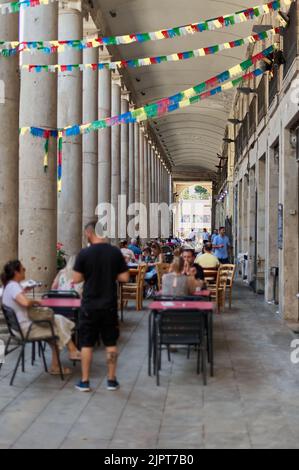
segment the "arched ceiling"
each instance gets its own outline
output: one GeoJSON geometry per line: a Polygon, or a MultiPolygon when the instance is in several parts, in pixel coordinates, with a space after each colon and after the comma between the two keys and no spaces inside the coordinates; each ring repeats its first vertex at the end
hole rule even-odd
{"type": "MultiPolygon", "coordinates": [[[[181,169],[200,171],[210,174],[216,172],[215,167],[218,163],[217,152],[221,151],[228,117],[232,107],[233,90],[214,97],[192,106],[160,118],[151,123],[158,139],[173,163],[175,172],[179,173],[181,169]]],[[[236,1],[214,0],[92,0],[96,8],[96,23],[101,25],[103,34],[119,35],[132,33],[154,31],[191,23],[231,13],[266,2],[258,0],[240,0],[236,1]]],[[[244,60],[247,48],[241,47],[210,56],[173,63],[166,63],[128,70],[129,78],[129,87],[139,107],[155,100],[169,96],[200,83],[222,72],[244,60]]],[[[251,21],[228,28],[193,35],[181,38],[120,46],[112,50],[117,59],[131,59],[182,52],[233,40],[250,35],[255,22],[251,21]]]]}

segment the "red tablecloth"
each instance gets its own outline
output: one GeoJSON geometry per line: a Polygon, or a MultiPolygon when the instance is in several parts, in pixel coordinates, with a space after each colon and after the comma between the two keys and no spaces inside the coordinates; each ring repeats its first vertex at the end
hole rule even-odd
{"type": "Polygon", "coordinates": [[[187,302],[181,301],[166,301],[158,302],[158,301],[151,304],[150,303],[149,309],[153,311],[154,310],[193,310],[206,311],[210,311],[214,310],[214,304],[211,302],[203,302],[185,301],[187,302]]]}
{"type": "Polygon", "coordinates": [[[43,307],[53,308],[53,309],[57,308],[76,309],[80,309],[81,305],[81,299],[74,299],[60,298],[62,299],[56,298],[51,298],[49,299],[43,299],[41,302],[43,307]]]}
{"type": "MultiPolygon", "coordinates": [[[[203,291],[198,291],[193,294],[192,295],[192,296],[197,297],[197,296],[201,297],[205,297],[209,298],[211,295],[211,291],[207,290],[201,290],[203,291]]],[[[162,290],[161,292],[160,290],[157,294],[157,296],[163,296],[162,290]]]]}

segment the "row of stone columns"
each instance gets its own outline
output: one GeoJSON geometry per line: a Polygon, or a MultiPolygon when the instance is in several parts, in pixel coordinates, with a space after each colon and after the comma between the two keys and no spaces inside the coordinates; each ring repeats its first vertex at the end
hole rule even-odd
{"type": "MultiPolygon", "coordinates": [[[[82,227],[96,216],[96,209],[99,204],[112,204],[116,213],[116,226],[130,204],[142,202],[150,214],[150,203],[169,202],[169,174],[147,131],[137,123],[125,124],[85,135],[63,139],[62,191],[57,198],[57,141],[50,139],[48,167],[44,172],[43,161],[43,141],[29,135],[21,136],[18,145],[18,127],[36,126],[49,129],[93,121],[127,112],[132,107],[128,92],[122,84],[121,77],[106,69],[100,71],[86,70],[82,73],[78,70],[64,72],[35,74],[21,71],[21,83],[18,77],[18,57],[0,58],[0,82],[5,84],[5,102],[0,104],[0,120],[5,131],[0,134],[1,157],[0,176],[0,200],[1,234],[0,260],[2,265],[10,259],[20,257],[26,266],[31,277],[49,286],[49,281],[56,276],[56,241],[63,243],[67,255],[77,254],[82,246],[82,227]],[[118,207],[120,194],[127,197],[126,207],[118,207]]],[[[27,9],[22,11],[22,41],[51,40],[56,37],[62,40],[83,38],[83,20],[81,11],[65,7],[59,10],[55,2],[47,6],[47,15],[44,8],[27,9]]],[[[96,49],[86,50],[66,49],[64,53],[47,55],[40,52],[34,55],[22,54],[21,62],[49,65],[56,64],[96,63],[100,60],[107,60],[107,52],[96,49]]],[[[17,14],[0,18],[0,28],[4,40],[16,40],[19,30],[19,18],[17,14]]],[[[115,226],[114,242],[127,235],[125,230],[118,234],[115,226]]],[[[147,222],[150,226],[150,215],[147,222]]]]}

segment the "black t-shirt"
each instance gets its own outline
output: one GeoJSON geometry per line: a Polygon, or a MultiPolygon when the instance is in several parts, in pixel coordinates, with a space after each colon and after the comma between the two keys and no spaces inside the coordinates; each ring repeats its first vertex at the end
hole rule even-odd
{"type": "Polygon", "coordinates": [[[117,308],[117,287],[116,283],[118,275],[128,271],[128,267],[122,254],[118,248],[108,244],[95,244],[88,248],[82,250],[76,260],[74,271],[83,274],[85,280],[82,305],[86,308],[91,309],[104,309],[117,308]]]}

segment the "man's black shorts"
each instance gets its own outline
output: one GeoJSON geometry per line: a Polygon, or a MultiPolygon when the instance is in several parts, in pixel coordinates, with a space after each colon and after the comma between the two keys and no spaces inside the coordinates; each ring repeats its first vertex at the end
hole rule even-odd
{"type": "Polygon", "coordinates": [[[119,325],[117,309],[97,310],[90,310],[82,307],[80,314],[79,327],[80,348],[93,348],[101,337],[103,342],[106,347],[115,347],[119,338],[119,325]]]}

